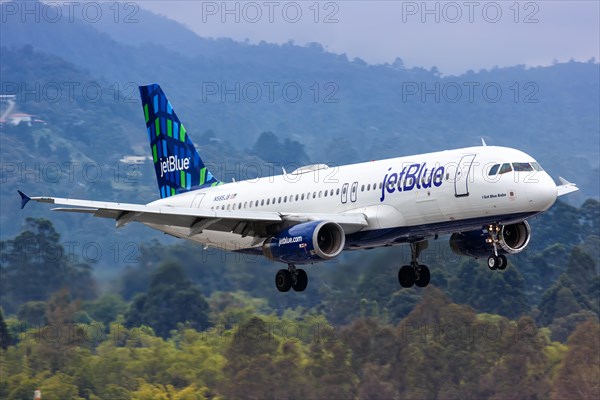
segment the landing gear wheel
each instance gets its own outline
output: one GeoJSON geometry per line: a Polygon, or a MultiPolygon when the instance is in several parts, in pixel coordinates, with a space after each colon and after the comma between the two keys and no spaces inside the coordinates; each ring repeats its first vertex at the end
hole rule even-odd
{"type": "Polygon", "coordinates": [[[487,264],[489,269],[492,270],[496,270],[501,262],[497,256],[493,255],[492,255],[488,257],[487,264]]]}
{"type": "Polygon", "coordinates": [[[505,256],[501,254],[501,255],[498,256],[498,259],[499,263],[497,268],[499,269],[497,270],[505,270],[507,266],[507,260],[506,256],[505,256]]]}
{"type": "Polygon", "coordinates": [[[301,292],[305,290],[307,286],[308,280],[307,273],[302,269],[297,269],[296,272],[297,272],[296,281],[292,286],[293,290],[299,292],[301,292]]]}
{"type": "Polygon", "coordinates": [[[413,267],[408,265],[405,265],[400,268],[398,275],[398,279],[401,286],[405,288],[409,288],[413,286],[415,282],[415,273],[413,267]]]}
{"type": "Polygon", "coordinates": [[[418,278],[415,279],[415,285],[419,287],[425,287],[429,284],[430,280],[430,272],[428,267],[424,265],[420,265],[418,269],[418,278]]]}
{"type": "Polygon", "coordinates": [[[275,279],[275,283],[277,288],[280,292],[288,292],[292,286],[293,282],[292,275],[289,270],[282,269],[277,272],[275,279]]]}

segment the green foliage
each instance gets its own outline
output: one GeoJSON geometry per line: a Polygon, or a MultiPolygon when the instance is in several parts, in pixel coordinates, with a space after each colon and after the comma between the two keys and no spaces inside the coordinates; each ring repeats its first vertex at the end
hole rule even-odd
{"type": "MultiPolygon", "coordinates": [[[[598,302],[599,294],[597,283],[598,277],[596,262],[577,245],[572,250],[567,269],[545,293],[539,306],[538,322],[544,325],[550,325],[556,318],[563,319],[555,324],[562,325],[569,319],[579,319],[576,315],[569,317],[570,315],[588,311],[598,315],[600,311],[598,302]]],[[[561,338],[565,337],[563,332],[561,338]]]]}
{"type": "Polygon", "coordinates": [[[1,349],[5,349],[9,346],[8,345],[12,343],[12,338],[8,330],[7,325],[4,319],[4,313],[2,307],[0,307],[0,347],[1,349]]]}
{"type": "Polygon", "coordinates": [[[277,136],[272,132],[263,132],[258,138],[251,151],[263,160],[270,163],[281,166],[287,166],[298,167],[309,163],[309,158],[305,152],[304,147],[300,142],[286,138],[281,142],[277,136]]]}
{"type": "Polygon", "coordinates": [[[568,340],[568,350],[559,367],[552,388],[551,398],[555,399],[578,398],[591,399],[600,397],[600,363],[600,325],[597,321],[589,320],[580,324],[568,340]]]}
{"type": "Polygon", "coordinates": [[[31,326],[41,326],[45,324],[46,304],[44,301],[30,301],[20,305],[17,311],[17,318],[21,321],[25,322],[31,326]]]}
{"type": "Polygon", "coordinates": [[[529,309],[525,292],[525,280],[517,269],[509,267],[504,271],[491,274],[484,262],[480,262],[470,259],[465,259],[460,264],[457,272],[448,284],[448,293],[455,302],[467,304],[480,311],[504,315],[510,318],[516,318],[526,313],[529,309]]]}
{"type": "Polygon", "coordinates": [[[0,283],[1,287],[0,300],[3,307],[9,312],[15,312],[20,304],[30,301],[43,301],[48,299],[50,294],[68,285],[70,292],[74,297],[82,299],[90,299],[95,297],[95,283],[90,266],[70,259],[60,241],[60,237],[49,220],[44,219],[26,218],[27,228],[11,240],[0,241],[0,246],[5,257],[0,268],[0,283]]]}
{"type": "Polygon", "coordinates": [[[176,329],[178,323],[188,323],[197,330],[202,330],[208,328],[208,304],[198,288],[186,277],[181,267],[174,263],[165,263],[158,268],[154,274],[147,293],[139,294],[135,296],[130,307],[125,316],[127,326],[134,326],[147,325],[153,328],[158,335],[164,338],[168,337],[171,330],[176,329]]]}
{"type": "Polygon", "coordinates": [[[87,302],[84,304],[84,308],[92,319],[102,323],[107,327],[108,327],[111,322],[117,321],[118,316],[122,315],[126,312],[127,304],[119,295],[108,293],[97,300],[92,302],[87,302]]]}

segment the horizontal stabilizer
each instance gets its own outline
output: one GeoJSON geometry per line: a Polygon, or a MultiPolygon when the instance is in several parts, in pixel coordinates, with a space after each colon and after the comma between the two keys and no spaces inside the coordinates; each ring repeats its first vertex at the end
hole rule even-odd
{"type": "Polygon", "coordinates": [[[562,196],[579,190],[577,187],[575,183],[570,182],[563,178],[559,176],[559,180],[560,184],[557,188],[557,194],[558,196],[562,196]]]}
{"type": "Polygon", "coordinates": [[[18,192],[21,198],[21,209],[23,209],[27,203],[31,200],[31,198],[19,190],[18,191],[18,192]]]}

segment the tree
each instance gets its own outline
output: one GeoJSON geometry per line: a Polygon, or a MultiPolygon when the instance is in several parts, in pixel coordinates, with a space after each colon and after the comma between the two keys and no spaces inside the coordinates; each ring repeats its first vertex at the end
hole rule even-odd
{"type": "Polygon", "coordinates": [[[493,274],[480,262],[473,259],[466,259],[460,263],[456,276],[449,281],[448,292],[454,302],[468,304],[479,311],[498,314],[513,318],[519,317],[528,311],[527,297],[525,293],[525,282],[522,276],[514,266],[510,266],[504,271],[493,274]]]}
{"type": "Polygon", "coordinates": [[[12,339],[8,331],[8,330],[4,317],[2,308],[0,306],[0,348],[5,350],[12,341],[12,339]]]}
{"type": "Polygon", "coordinates": [[[134,298],[130,307],[125,315],[126,325],[130,327],[145,325],[151,326],[159,337],[167,338],[171,330],[176,329],[178,323],[189,323],[190,327],[201,331],[208,327],[208,304],[198,288],[186,277],[180,265],[172,262],[166,262],[157,269],[152,278],[149,289],[146,293],[139,294],[134,298]]]}
{"type": "Polygon", "coordinates": [[[108,327],[110,323],[115,321],[118,315],[124,314],[127,308],[127,304],[121,299],[121,297],[115,294],[106,294],[96,301],[85,304],[84,308],[94,320],[98,321],[103,323],[105,327],[108,327]]]}
{"type": "Polygon", "coordinates": [[[263,132],[257,140],[252,149],[253,154],[268,162],[283,166],[291,164],[298,166],[308,164],[309,158],[305,152],[304,147],[300,142],[286,138],[282,143],[276,135],[272,132],[263,132]]]}
{"type": "Polygon", "coordinates": [[[560,400],[570,398],[592,399],[600,398],[600,325],[597,321],[589,320],[578,325],[577,329],[573,333],[568,340],[568,351],[560,365],[553,382],[551,396],[554,399],[560,400]]]}
{"type": "Polygon", "coordinates": [[[2,241],[0,245],[6,250],[6,262],[0,269],[0,283],[1,287],[0,300],[7,312],[12,313],[16,312],[19,305],[29,301],[46,301],[51,294],[68,285],[71,296],[81,299],[91,299],[95,297],[96,289],[91,267],[76,260],[70,259],[60,242],[60,236],[49,220],[43,219],[27,218],[25,230],[20,233],[12,240],[2,241]]]}
{"type": "Polygon", "coordinates": [[[26,323],[32,327],[40,327],[45,324],[46,304],[44,301],[30,301],[20,305],[17,312],[17,318],[21,321],[26,323]]]}
{"type": "Polygon", "coordinates": [[[541,325],[550,325],[555,318],[564,318],[570,315],[586,310],[596,313],[600,312],[597,300],[598,297],[596,265],[593,259],[578,246],[573,248],[568,264],[566,272],[560,275],[557,281],[545,292],[539,305],[539,313],[536,319],[541,325]]]}

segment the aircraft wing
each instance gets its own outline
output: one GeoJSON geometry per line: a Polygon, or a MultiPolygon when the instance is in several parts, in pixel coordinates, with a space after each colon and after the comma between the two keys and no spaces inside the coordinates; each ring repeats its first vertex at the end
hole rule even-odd
{"type": "Polygon", "coordinates": [[[295,214],[290,214],[269,211],[227,210],[211,210],[165,206],[152,206],[136,204],[108,202],[48,197],[30,197],[19,191],[22,209],[31,200],[44,203],[56,204],[69,207],[60,207],[51,209],[57,211],[93,214],[97,217],[115,219],[117,228],[123,226],[130,222],[183,227],[190,229],[190,237],[206,229],[238,233],[245,236],[254,231],[262,237],[265,226],[286,222],[299,223],[317,220],[325,220],[339,223],[346,233],[356,232],[368,224],[365,215],[356,213],[332,214],[313,214],[309,213],[295,214]]]}

